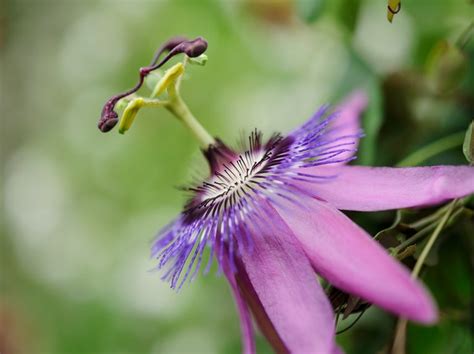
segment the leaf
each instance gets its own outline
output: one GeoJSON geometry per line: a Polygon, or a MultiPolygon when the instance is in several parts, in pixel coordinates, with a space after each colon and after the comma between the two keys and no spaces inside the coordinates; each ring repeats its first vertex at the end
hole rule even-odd
{"type": "Polygon", "coordinates": [[[318,19],[321,15],[326,5],[326,0],[297,0],[296,5],[298,15],[306,22],[311,23],[318,19]]]}
{"type": "Polygon", "coordinates": [[[368,90],[369,98],[369,105],[363,117],[363,126],[365,137],[361,140],[360,153],[358,153],[360,164],[365,165],[374,165],[376,156],[378,134],[382,124],[383,118],[383,98],[377,80],[372,80],[368,90]]]}
{"type": "Polygon", "coordinates": [[[439,93],[446,93],[453,90],[459,86],[466,76],[469,64],[468,58],[464,52],[455,45],[446,40],[440,40],[432,49],[427,61],[427,76],[430,81],[430,85],[439,93]]]}
{"type": "Polygon", "coordinates": [[[463,145],[463,152],[466,158],[470,164],[474,164],[474,131],[473,133],[474,127],[474,121],[472,121],[466,132],[466,133],[463,145]]]}

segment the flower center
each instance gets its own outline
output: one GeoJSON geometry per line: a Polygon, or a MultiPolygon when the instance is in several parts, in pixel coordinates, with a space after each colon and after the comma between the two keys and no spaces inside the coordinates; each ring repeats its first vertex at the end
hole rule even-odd
{"type": "Polygon", "coordinates": [[[253,180],[263,168],[267,159],[271,156],[271,151],[266,153],[262,150],[259,151],[248,151],[238,156],[236,160],[224,165],[222,171],[216,173],[209,182],[206,183],[206,189],[202,197],[203,202],[207,200],[215,202],[222,201],[227,198],[236,197],[240,199],[245,193],[250,191],[253,186],[258,186],[258,181],[253,180]]]}
{"type": "Polygon", "coordinates": [[[265,189],[268,193],[269,177],[272,173],[282,152],[279,148],[282,138],[276,135],[265,144],[261,142],[261,134],[255,131],[249,138],[249,146],[247,150],[239,154],[234,152],[223,144],[216,146],[213,150],[209,150],[206,154],[210,164],[212,173],[209,179],[196,187],[190,188],[195,194],[184,209],[188,222],[203,216],[218,217],[223,213],[230,212],[233,208],[238,207],[245,209],[257,195],[261,195],[265,189]]]}

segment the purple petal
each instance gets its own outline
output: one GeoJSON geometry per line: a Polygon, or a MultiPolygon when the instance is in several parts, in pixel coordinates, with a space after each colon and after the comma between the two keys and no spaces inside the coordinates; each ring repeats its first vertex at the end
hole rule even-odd
{"type": "Polygon", "coordinates": [[[231,269],[227,256],[225,256],[221,265],[225,275],[229,282],[233,296],[235,300],[239,315],[242,338],[242,354],[255,354],[256,352],[255,342],[254,335],[251,318],[247,305],[240,292],[236,279],[236,275],[231,269]]]}
{"type": "Polygon", "coordinates": [[[334,321],[332,308],[321,287],[316,277],[309,261],[298,242],[274,209],[265,202],[260,202],[260,206],[267,209],[268,220],[262,220],[262,225],[256,225],[252,232],[254,247],[252,253],[245,249],[242,253],[242,261],[251,284],[274,328],[290,353],[331,353],[334,348],[334,321]]]}
{"type": "Polygon", "coordinates": [[[343,214],[326,203],[322,202],[312,202],[306,210],[301,208],[290,212],[286,210],[280,213],[284,220],[298,238],[316,271],[333,285],[345,291],[359,296],[370,302],[394,313],[415,321],[426,323],[434,323],[437,318],[437,312],[430,296],[419,282],[411,278],[409,272],[364,231],[343,214]]]}
{"type": "Polygon", "coordinates": [[[344,354],[344,352],[339,346],[335,345],[333,348],[332,354],[344,354]]]}
{"type": "Polygon", "coordinates": [[[238,285],[241,293],[250,308],[257,323],[261,331],[277,353],[287,353],[288,350],[273,325],[248,277],[248,275],[242,263],[237,259],[238,270],[235,276],[238,285]]]}
{"type": "Polygon", "coordinates": [[[339,166],[335,167],[326,166],[318,168],[301,169],[301,172],[320,176],[331,175],[338,176],[323,183],[301,183],[301,187],[317,198],[328,202],[335,207],[342,210],[373,211],[405,208],[437,204],[448,200],[465,196],[474,193],[474,167],[468,166],[444,166],[400,168],[351,166],[339,166]]]}
{"type": "MultiPolygon", "coordinates": [[[[341,102],[334,110],[338,117],[332,122],[331,129],[328,133],[329,137],[326,138],[330,140],[332,136],[336,138],[339,136],[354,136],[353,140],[354,144],[351,148],[355,150],[357,149],[361,127],[360,121],[361,115],[367,106],[368,100],[366,93],[360,89],[352,93],[341,102]]],[[[349,161],[352,156],[355,155],[356,151],[348,151],[338,156],[339,159],[349,161]]]]}

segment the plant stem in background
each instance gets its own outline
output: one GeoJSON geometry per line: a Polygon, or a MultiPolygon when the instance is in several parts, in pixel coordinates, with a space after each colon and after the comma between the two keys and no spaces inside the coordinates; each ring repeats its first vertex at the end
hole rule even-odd
{"type": "MultiPolygon", "coordinates": [[[[417,278],[425,260],[432,248],[435,242],[443,229],[447,223],[451,215],[457,200],[457,198],[450,203],[448,208],[446,212],[438,224],[421,253],[418,259],[412,272],[412,278],[417,278]]],[[[396,327],[393,345],[391,354],[405,354],[407,320],[404,318],[400,318],[398,322],[396,327]]]]}
{"type": "Polygon", "coordinates": [[[424,262],[429,253],[433,246],[436,240],[447,223],[457,201],[457,199],[450,202],[449,207],[441,220],[432,234],[420,255],[418,259],[412,272],[412,277],[417,278],[424,262]]]}
{"type": "Polygon", "coordinates": [[[432,143],[427,145],[413,153],[398,163],[397,167],[415,166],[432,157],[440,153],[458,146],[462,146],[464,140],[465,132],[458,132],[440,139],[432,143]]]}

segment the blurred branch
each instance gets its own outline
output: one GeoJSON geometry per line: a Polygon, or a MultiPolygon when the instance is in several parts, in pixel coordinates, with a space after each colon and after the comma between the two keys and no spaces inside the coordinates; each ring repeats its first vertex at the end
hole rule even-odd
{"type": "Polygon", "coordinates": [[[427,145],[413,153],[398,163],[397,167],[415,166],[420,164],[430,158],[440,153],[458,146],[462,146],[464,140],[465,132],[458,132],[440,139],[432,143],[427,145]]]}
{"type": "Polygon", "coordinates": [[[461,49],[465,49],[464,48],[470,40],[472,36],[472,33],[474,29],[474,22],[471,22],[468,27],[467,27],[456,41],[455,44],[457,46],[461,49]]]}

